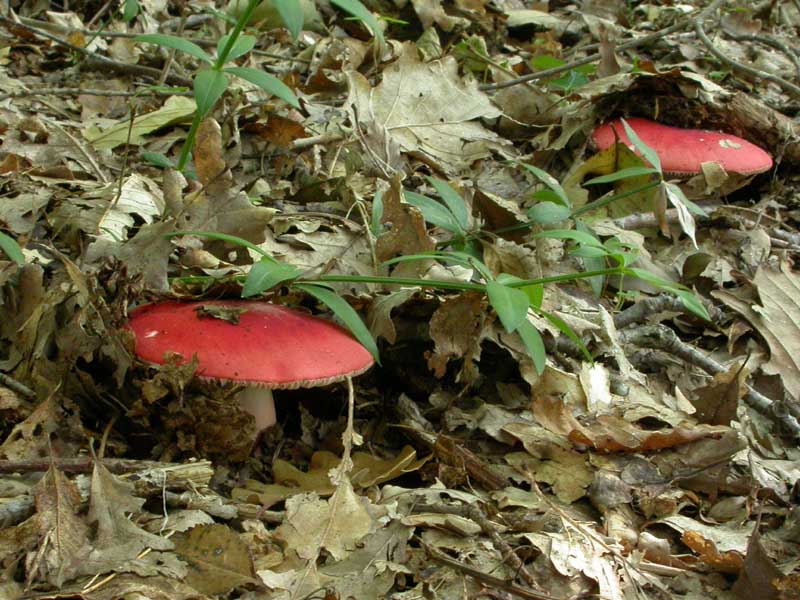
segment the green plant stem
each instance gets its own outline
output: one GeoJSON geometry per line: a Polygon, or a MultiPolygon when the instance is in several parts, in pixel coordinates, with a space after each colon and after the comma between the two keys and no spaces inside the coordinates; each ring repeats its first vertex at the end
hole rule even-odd
{"type": "MultiPolygon", "coordinates": [[[[400,278],[373,276],[340,275],[323,275],[317,278],[296,280],[297,283],[367,283],[387,285],[400,285],[451,290],[485,292],[486,288],[485,284],[432,279],[400,278]]],[[[515,288],[574,280],[606,275],[621,275],[625,273],[624,269],[616,268],[611,268],[577,273],[573,273],[536,279],[515,281],[503,284],[509,287],[515,288]]],[[[218,280],[214,276],[189,276],[176,278],[172,280],[184,283],[218,280]]],[[[236,276],[236,280],[243,280],[247,276],[236,276]]]]}
{"type": "Polygon", "coordinates": [[[603,198],[587,204],[582,207],[575,210],[570,214],[570,218],[574,218],[586,213],[606,206],[617,201],[658,186],[661,184],[661,179],[649,182],[646,184],[619,194],[615,194],[607,198],[603,198]]]}
{"type": "MultiPolygon", "coordinates": [[[[658,186],[662,182],[658,181],[653,181],[646,184],[625,192],[595,201],[573,211],[567,218],[576,218],[586,213],[603,207],[614,202],[658,186]]],[[[487,232],[481,231],[469,234],[463,237],[465,241],[474,240],[488,233],[496,235],[524,229],[528,229],[537,224],[537,221],[528,221],[501,228],[487,232]]],[[[444,247],[451,244],[453,240],[445,240],[437,243],[437,247],[444,247]]]]}
{"type": "MultiPolygon", "coordinates": [[[[229,54],[231,49],[249,20],[260,0],[249,0],[247,7],[237,20],[235,25],[223,49],[217,57],[215,64],[211,68],[215,70],[221,71],[229,54]]],[[[188,162],[195,140],[198,129],[205,115],[196,111],[189,131],[183,145],[176,170],[183,172],[188,162]]]]}
{"type": "Polygon", "coordinates": [[[226,44],[218,56],[213,68],[217,70],[221,70],[226,61],[231,49],[237,40],[242,31],[249,21],[250,17],[261,0],[249,0],[248,4],[244,12],[239,16],[233,29],[229,36],[226,44]]]}
{"type": "Polygon", "coordinates": [[[188,162],[190,153],[195,141],[197,131],[204,115],[201,115],[197,112],[196,112],[183,146],[177,167],[178,171],[183,172],[188,162]]]}

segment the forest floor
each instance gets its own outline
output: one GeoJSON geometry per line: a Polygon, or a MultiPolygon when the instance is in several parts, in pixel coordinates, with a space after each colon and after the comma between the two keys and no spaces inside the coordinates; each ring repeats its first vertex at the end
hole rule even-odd
{"type": "Polygon", "coordinates": [[[249,3],[136,1],[52,3],[12,1],[0,15],[0,600],[23,598],[460,599],[800,599],[800,280],[794,266],[800,246],[800,2],[673,2],[472,0],[266,0],[248,17],[249,3]],[[323,346],[322,335],[270,331],[258,344],[244,332],[254,304],[227,304],[244,296],[336,321],[365,348],[366,372],[298,376],[330,386],[275,390],[277,423],[261,433],[235,400],[241,386],[213,381],[207,325],[246,342],[231,366],[237,373],[247,361],[314,368],[352,356],[323,346]],[[198,302],[177,336],[200,335],[187,349],[141,359],[145,337],[128,324],[136,306],[167,301],[198,302]]]}

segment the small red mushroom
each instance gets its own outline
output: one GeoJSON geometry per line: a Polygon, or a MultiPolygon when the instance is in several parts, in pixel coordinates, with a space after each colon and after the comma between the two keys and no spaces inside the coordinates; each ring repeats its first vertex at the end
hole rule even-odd
{"type": "Polygon", "coordinates": [[[168,354],[179,354],[186,363],[196,356],[198,363],[197,375],[205,379],[247,385],[238,398],[241,408],[255,417],[257,430],[262,431],[277,422],[271,389],[292,389],[323,386],[363,373],[374,363],[372,355],[345,330],[332,322],[291,309],[260,301],[225,300],[192,302],[164,302],[138,307],[131,311],[128,326],[135,334],[135,352],[139,358],[150,363],[163,364],[168,354]]]}
{"type": "MultiPolygon", "coordinates": [[[[676,128],[646,119],[634,117],[626,120],[642,141],[656,152],[661,162],[664,176],[682,178],[700,173],[702,163],[716,162],[728,173],[734,173],[750,177],[768,170],[773,166],[773,159],[766,151],[746,140],[730,134],[705,130],[676,128]]],[[[618,118],[600,126],[593,132],[593,139],[597,147],[601,150],[608,148],[618,140],[634,149],[621,122],[618,118]]]]}

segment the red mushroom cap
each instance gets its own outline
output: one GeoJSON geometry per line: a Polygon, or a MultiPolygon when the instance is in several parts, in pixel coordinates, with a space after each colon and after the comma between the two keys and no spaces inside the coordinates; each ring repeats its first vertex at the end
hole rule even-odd
{"type": "MultiPolygon", "coordinates": [[[[747,175],[754,175],[770,169],[773,164],[771,156],[761,148],[739,137],[724,133],[705,130],[676,128],[642,118],[625,119],[645,144],[654,149],[662,163],[662,169],[665,174],[686,175],[698,174],[701,170],[701,164],[707,162],[718,162],[726,172],[747,175]]],[[[603,150],[614,144],[617,139],[628,146],[632,146],[620,119],[604,123],[593,132],[593,139],[598,148],[603,150]]]]}
{"type": "Polygon", "coordinates": [[[345,330],[332,322],[263,301],[233,301],[166,302],[142,306],[131,311],[129,326],[136,336],[135,350],[138,357],[149,362],[163,364],[166,353],[180,354],[186,363],[196,354],[199,364],[197,374],[202,377],[275,389],[288,389],[321,386],[361,374],[372,366],[374,357],[345,330]],[[224,319],[200,315],[203,309],[240,311],[237,324],[224,319]]]}

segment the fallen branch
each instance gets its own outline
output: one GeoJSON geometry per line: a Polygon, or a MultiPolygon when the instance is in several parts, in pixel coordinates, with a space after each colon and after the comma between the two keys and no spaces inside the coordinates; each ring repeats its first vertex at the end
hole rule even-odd
{"type": "MultiPolygon", "coordinates": [[[[695,348],[679,339],[676,333],[671,329],[663,325],[654,325],[630,329],[620,332],[620,338],[622,342],[636,345],[641,347],[661,350],[703,370],[712,375],[727,372],[727,369],[695,348]]],[[[800,423],[795,416],[784,411],[782,405],[770,399],[748,386],[748,390],[744,397],[745,402],[753,409],[779,422],[794,437],[800,440],[800,423]]]]}
{"type": "Polygon", "coordinates": [[[518,597],[533,600],[560,600],[555,597],[519,586],[497,577],[491,575],[448,557],[432,547],[421,541],[422,546],[431,559],[441,564],[449,567],[457,571],[462,572],[478,581],[495,589],[501,589],[518,597]]]}

